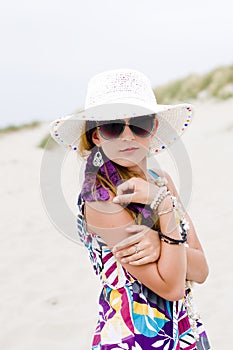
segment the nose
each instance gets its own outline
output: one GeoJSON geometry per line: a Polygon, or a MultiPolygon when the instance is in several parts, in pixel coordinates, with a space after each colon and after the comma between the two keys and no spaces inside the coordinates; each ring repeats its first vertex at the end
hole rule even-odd
{"type": "Polygon", "coordinates": [[[124,140],[134,140],[135,138],[135,136],[128,125],[126,124],[125,128],[122,134],[121,135],[121,139],[124,140]]]}

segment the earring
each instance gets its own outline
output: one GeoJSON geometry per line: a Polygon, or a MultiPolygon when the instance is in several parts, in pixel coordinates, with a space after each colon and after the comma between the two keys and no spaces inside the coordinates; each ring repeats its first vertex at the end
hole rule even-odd
{"type": "Polygon", "coordinates": [[[150,147],[147,154],[147,157],[150,157],[154,155],[154,148],[152,147],[150,147]]]}
{"type": "Polygon", "coordinates": [[[98,150],[95,154],[93,160],[93,165],[96,167],[101,167],[104,163],[102,155],[98,147],[98,150]]]}

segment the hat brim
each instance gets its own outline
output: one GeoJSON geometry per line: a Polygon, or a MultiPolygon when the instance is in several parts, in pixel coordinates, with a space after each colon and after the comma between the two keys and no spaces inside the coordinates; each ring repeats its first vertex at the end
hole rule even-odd
{"type": "Polygon", "coordinates": [[[157,153],[165,149],[175,142],[177,138],[181,136],[192,120],[193,112],[192,105],[188,104],[168,105],[161,105],[157,104],[149,108],[146,106],[127,103],[115,103],[111,104],[104,104],[86,109],[64,117],[59,118],[50,123],[50,132],[55,141],[64,146],[76,151],[78,147],[79,141],[81,136],[84,131],[84,121],[107,121],[155,114],[159,122],[157,130],[152,142],[152,147],[155,153],[157,153]]]}

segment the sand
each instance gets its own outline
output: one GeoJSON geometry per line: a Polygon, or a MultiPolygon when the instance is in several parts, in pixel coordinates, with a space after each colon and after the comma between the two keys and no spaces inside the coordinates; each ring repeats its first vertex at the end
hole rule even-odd
{"type": "MultiPolygon", "coordinates": [[[[89,263],[88,257],[84,248],[66,237],[61,231],[74,238],[76,234],[75,229],[76,201],[80,183],[79,177],[80,167],[74,154],[68,155],[62,164],[62,177],[60,182],[53,177],[56,186],[51,190],[53,184],[44,182],[46,175],[54,175],[44,155],[52,156],[56,151],[44,151],[36,146],[48,131],[48,125],[44,124],[35,129],[25,130],[0,136],[1,197],[0,246],[0,350],[90,350],[90,344],[97,317],[97,303],[100,286],[89,263]],[[54,204],[69,215],[57,225],[58,214],[50,213],[42,197],[45,192],[45,198],[59,190],[57,182],[64,195],[64,204],[58,204],[59,196],[55,195],[54,204]],[[69,222],[70,217],[74,222],[69,222]]],[[[233,143],[233,99],[222,102],[209,101],[195,103],[196,109],[195,118],[191,126],[182,139],[183,143],[182,149],[188,151],[188,158],[177,166],[176,160],[168,153],[157,157],[157,161],[171,174],[178,188],[182,187],[179,176],[183,172],[192,185],[191,197],[188,203],[188,210],[205,250],[210,269],[209,277],[203,285],[196,285],[194,291],[196,303],[204,321],[213,349],[218,350],[231,348],[231,316],[233,311],[231,299],[232,291],[232,264],[233,260],[232,247],[232,219],[233,215],[232,192],[233,167],[232,163],[233,143]]]]}

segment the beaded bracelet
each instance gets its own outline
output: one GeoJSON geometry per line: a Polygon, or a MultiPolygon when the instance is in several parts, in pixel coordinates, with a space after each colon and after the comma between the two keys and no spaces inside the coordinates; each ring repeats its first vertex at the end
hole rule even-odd
{"type": "Polygon", "coordinates": [[[155,210],[157,209],[159,205],[166,196],[170,194],[170,191],[167,191],[167,190],[166,186],[161,186],[159,190],[154,199],[150,205],[151,209],[155,210]]]}
{"type": "Polygon", "coordinates": [[[160,187],[155,197],[151,203],[150,205],[151,209],[154,209],[155,205],[157,201],[160,197],[162,193],[166,192],[167,189],[166,186],[161,186],[163,187],[160,187]]]}
{"type": "Polygon", "coordinates": [[[186,242],[187,241],[187,237],[183,237],[181,240],[175,239],[171,237],[167,236],[160,231],[159,230],[159,234],[158,232],[161,241],[165,241],[163,242],[174,245],[180,245],[186,242]]]}
{"type": "Polygon", "coordinates": [[[166,210],[158,212],[158,216],[160,216],[166,214],[170,212],[173,212],[174,211],[174,207],[173,207],[171,208],[170,208],[166,210]]]}

